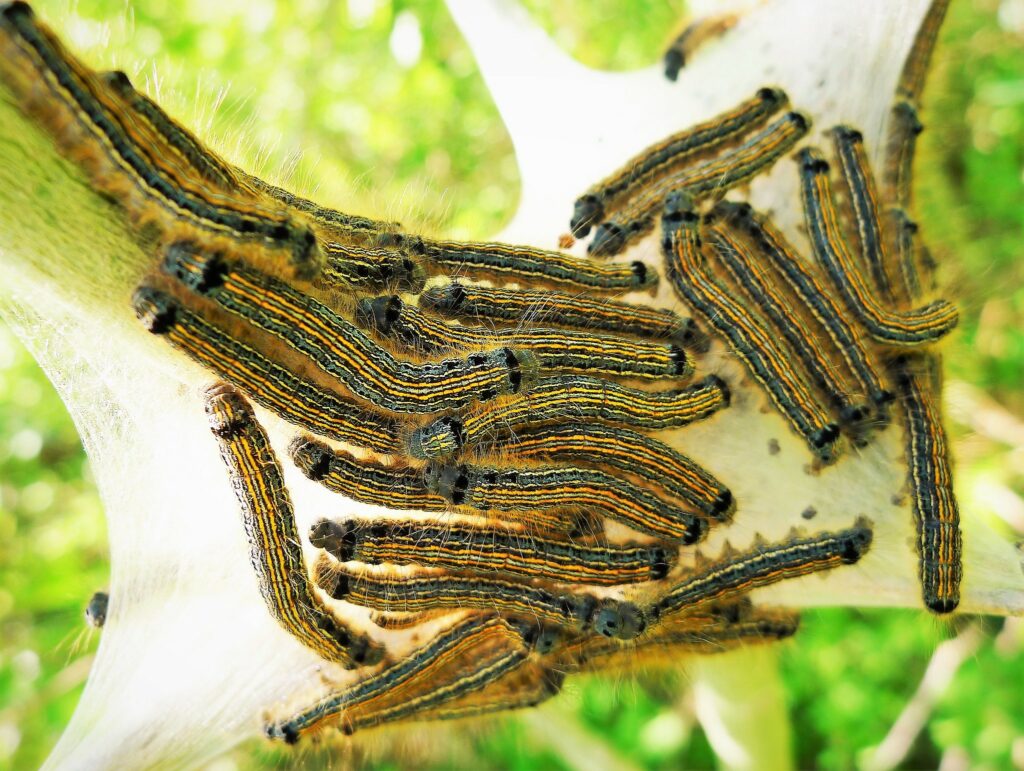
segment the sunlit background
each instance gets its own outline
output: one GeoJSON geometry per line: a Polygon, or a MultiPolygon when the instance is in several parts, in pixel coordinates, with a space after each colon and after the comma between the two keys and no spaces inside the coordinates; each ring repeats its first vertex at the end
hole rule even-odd
{"type": "MultiPolygon", "coordinates": [[[[458,236],[488,236],[513,214],[519,192],[512,147],[467,49],[441,2],[209,0],[148,0],[127,6],[118,0],[36,1],[36,10],[96,66],[120,66],[174,111],[207,116],[196,128],[214,147],[242,165],[345,209],[408,220],[458,236]]],[[[926,97],[926,132],[919,150],[917,198],[923,229],[965,314],[960,329],[946,349],[948,418],[954,436],[960,502],[1012,537],[1024,537],[1024,62],[1024,0],[954,0],[926,97]]],[[[911,739],[905,767],[1024,768],[1024,625],[1018,620],[961,618],[947,624],[913,611],[808,611],[801,634],[781,651],[799,767],[850,768],[895,730],[911,739]],[[921,707],[919,725],[905,709],[911,702],[921,707]]],[[[0,326],[0,768],[34,768],[43,761],[74,709],[101,633],[87,628],[82,613],[92,592],[105,588],[109,574],[103,514],[74,427],[49,384],[17,341],[0,326]]],[[[714,759],[694,716],[684,676],[657,676],[625,682],[575,681],[543,723],[527,717],[469,733],[465,745],[436,767],[513,768],[608,768],[711,767],[714,759]]],[[[685,13],[684,3],[665,0],[528,0],[525,4],[561,45],[590,66],[624,69],[653,64],[685,13]]],[[[254,742],[214,765],[218,769],[291,766],[289,754],[254,742]]]]}

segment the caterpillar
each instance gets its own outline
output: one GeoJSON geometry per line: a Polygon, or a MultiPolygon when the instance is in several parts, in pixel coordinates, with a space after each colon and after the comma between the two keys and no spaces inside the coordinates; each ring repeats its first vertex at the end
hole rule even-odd
{"type": "Polygon", "coordinates": [[[324,659],[352,668],[376,664],[383,658],[384,649],[365,635],[356,632],[327,608],[310,588],[291,501],[283,481],[281,469],[271,449],[265,433],[256,421],[249,405],[228,385],[219,383],[206,391],[206,411],[239,504],[250,549],[250,561],[256,573],[261,594],[271,615],[289,633],[324,659]]]}
{"type": "Polygon", "coordinates": [[[581,583],[606,586],[657,580],[665,577],[675,558],[675,551],[663,546],[638,546],[584,545],[565,538],[533,535],[500,526],[474,527],[417,520],[384,520],[367,522],[319,520],[311,529],[310,540],[315,547],[324,549],[340,562],[359,561],[371,564],[414,564],[463,572],[503,574],[569,583],[581,583]]]}

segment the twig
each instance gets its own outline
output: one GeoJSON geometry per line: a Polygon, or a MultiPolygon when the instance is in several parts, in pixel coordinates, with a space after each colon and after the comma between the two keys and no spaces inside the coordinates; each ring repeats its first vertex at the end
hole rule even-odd
{"type": "Polygon", "coordinates": [[[936,703],[948,687],[963,662],[976,653],[986,638],[978,622],[973,622],[954,638],[939,645],[933,655],[915,693],[893,725],[885,738],[868,760],[864,767],[870,771],[880,771],[896,767],[906,756],[918,736],[925,726],[936,703]]]}

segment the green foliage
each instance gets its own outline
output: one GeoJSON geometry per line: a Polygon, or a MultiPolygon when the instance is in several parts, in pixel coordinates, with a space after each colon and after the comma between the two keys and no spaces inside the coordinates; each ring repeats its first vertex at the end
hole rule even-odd
{"type": "Polygon", "coordinates": [[[651,65],[667,47],[684,22],[686,4],[684,0],[633,0],[625,4],[619,0],[563,0],[555,3],[526,0],[523,4],[559,45],[570,52],[581,62],[595,68],[617,70],[627,70],[651,65]]]}
{"type": "Polygon", "coordinates": [[[86,602],[95,591],[104,588],[108,579],[106,532],[102,510],[89,476],[87,463],[78,437],[64,407],[30,356],[4,329],[0,341],[0,767],[37,767],[70,718],[85,680],[97,639],[87,631],[83,616],[86,602]]]}
{"type": "Polygon", "coordinates": [[[1019,414],[1024,407],[1021,377],[1024,354],[1024,263],[1020,262],[1021,234],[1024,230],[1024,68],[1021,63],[1021,34],[999,29],[990,14],[996,3],[954,3],[943,38],[946,53],[937,58],[937,66],[928,93],[926,119],[928,129],[922,138],[917,191],[930,243],[934,244],[940,261],[950,266],[946,279],[962,287],[962,303],[968,311],[956,356],[948,357],[952,374],[991,391],[992,395],[1019,414]]]}
{"type": "MultiPolygon", "coordinates": [[[[363,0],[346,3],[300,0],[287,5],[263,0],[153,0],[132,5],[134,28],[106,53],[98,48],[97,23],[124,16],[124,0],[77,0],[72,18],[63,0],[39,1],[37,10],[81,48],[92,45],[95,64],[122,67],[141,85],[156,72],[175,88],[159,97],[175,111],[194,99],[210,118],[198,131],[226,155],[249,169],[291,169],[279,180],[356,211],[408,218],[461,235],[492,233],[514,211],[519,187],[509,140],[462,39],[437,0],[363,0]]],[[[68,720],[84,681],[98,634],[87,632],[81,615],[89,596],[107,582],[104,521],[73,426],[52,390],[24,350],[6,332],[0,338],[0,768],[38,767],[68,720]]],[[[1024,64],[1021,33],[998,27],[995,0],[954,2],[929,88],[917,194],[923,229],[965,311],[962,331],[946,350],[950,376],[985,390],[1014,415],[1024,415],[1024,263],[1020,259],[1024,214],[1024,64]]],[[[847,768],[863,760],[865,750],[879,743],[916,689],[935,646],[951,634],[948,627],[919,612],[830,610],[808,613],[798,638],[783,648],[783,670],[793,718],[798,767],[847,768]]],[[[1024,633],[992,621],[984,643],[942,695],[906,765],[935,768],[946,752],[959,748],[976,768],[1006,768],[1024,751],[1024,633]]],[[[709,767],[715,762],[685,696],[685,683],[653,678],[610,683],[594,680],[574,682],[558,711],[594,742],[639,768],[709,767]]],[[[652,64],[682,13],[676,0],[562,0],[554,4],[528,0],[526,5],[562,45],[589,64],[622,69],[652,64]]],[[[469,754],[433,767],[569,768],[559,744],[538,736],[525,723],[511,720],[471,735],[469,754]]],[[[994,486],[1024,494],[1024,463],[1006,463],[1007,446],[982,432],[962,443],[958,484],[965,507],[984,512],[995,510],[984,492],[994,486]]],[[[240,767],[291,766],[289,753],[256,742],[231,756],[240,767]]],[[[329,763],[316,751],[300,762],[329,763]]],[[[977,429],[953,425],[960,436],[977,429]]]]}

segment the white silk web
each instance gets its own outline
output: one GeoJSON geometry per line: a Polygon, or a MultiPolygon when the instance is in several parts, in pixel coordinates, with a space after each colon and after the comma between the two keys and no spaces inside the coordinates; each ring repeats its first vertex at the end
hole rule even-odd
{"type": "MultiPolygon", "coordinates": [[[[337,683],[353,676],[325,666],[274,624],[257,592],[234,499],[206,423],[199,392],[212,378],[148,336],[132,316],[128,298],[148,259],[124,233],[115,210],[87,193],[80,173],[30,128],[11,105],[0,101],[0,309],[56,383],[84,439],[108,515],[112,564],[110,613],[87,687],[72,721],[49,762],[50,768],[182,767],[200,764],[260,731],[264,713],[317,694],[325,677],[337,683]],[[62,205],[59,226],[39,192],[62,205]]],[[[467,39],[513,140],[522,176],[522,200],[515,219],[500,238],[550,247],[566,228],[573,201],[587,186],[649,143],[736,104],[764,84],[778,84],[816,123],[811,142],[830,126],[843,121],[861,127],[876,162],[899,69],[927,2],[780,0],[755,4],[734,30],[706,50],[670,85],[655,67],[627,73],[594,72],[565,56],[514,3],[502,0],[448,0],[453,16],[467,39]]],[[[703,550],[713,556],[725,540],[743,546],[757,533],[781,539],[809,505],[818,510],[815,528],[847,527],[862,513],[875,522],[874,548],[857,567],[774,587],[759,597],[793,606],[832,604],[919,606],[910,511],[891,502],[904,477],[898,431],[887,431],[877,445],[817,476],[806,474],[807,453],[775,414],[762,414],[762,395],[747,386],[719,419],[669,434],[670,440],[728,483],[743,504],[735,525],[714,534],[703,550]],[[768,457],[768,440],[778,439],[782,452],[768,457]]],[[[718,750],[731,765],[742,765],[759,742],[761,759],[786,752],[753,717],[757,698],[773,698],[770,671],[764,674],[765,692],[718,675],[711,661],[702,663],[696,676],[710,694],[700,714],[718,750]]],[[[966,514],[964,611],[1021,612],[1024,588],[1015,552],[966,514]]],[[[751,187],[751,201],[767,210],[799,245],[795,164],[785,159],[751,187]]],[[[318,516],[369,513],[372,508],[331,496],[284,463],[302,533],[318,516]]],[[[281,458],[293,431],[261,411],[281,458]]],[[[658,264],[656,240],[650,237],[628,256],[658,264]]],[[[654,302],[672,307],[677,302],[665,285],[654,302]]],[[[387,644],[399,651],[409,642],[396,634],[387,644]]],[[[733,362],[721,361],[723,371],[737,373],[733,362]]]]}

